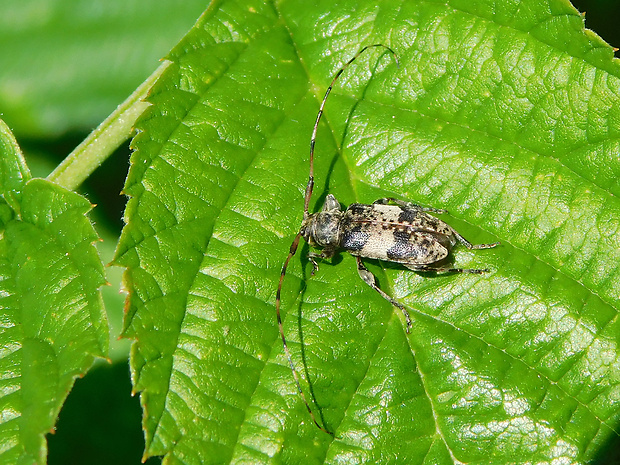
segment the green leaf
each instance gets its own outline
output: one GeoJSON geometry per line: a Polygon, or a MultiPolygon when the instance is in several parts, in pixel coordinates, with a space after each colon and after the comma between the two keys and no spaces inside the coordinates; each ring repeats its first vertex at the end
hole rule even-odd
{"type": "Polygon", "coordinates": [[[125,191],[130,197],[116,260],[126,271],[128,298],[125,335],[135,339],[131,360],[134,389],[141,392],[148,456],[166,455],[165,463],[201,464],[208,463],[586,463],[620,430],[619,294],[620,226],[618,139],[620,115],[620,69],[611,48],[584,28],[582,16],[566,1],[484,2],[326,2],[226,0],[212,6],[168,58],[173,62],[151,92],[151,106],[141,120],[125,191]],[[321,99],[335,72],[363,46],[376,43],[388,44],[399,56],[399,68],[387,52],[372,48],[347,69],[334,88],[317,135],[314,212],[328,192],[347,205],[392,196],[451,211],[445,219],[473,243],[502,241],[497,249],[455,252],[457,266],[491,269],[486,275],[432,275],[415,273],[387,263],[367,262],[383,289],[408,306],[414,329],[407,335],[403,315],[359,279],[352,256],[342,252],[312,276],[305,246],[291,262],[281,295],[285,334],[314,412],[337,437],[327,435],[314,426],[298,394],[279,339],[273,304],[281,267],[302,217],[310,135],[321,99]]]}
{"type": "Polygon", "coordinates": [[[5,0],[0,3],[0,48],[4,53],[0,54],[0,107],[6,120],[16,133],[39,137],[52,135],[56,137],[70,130],[88,131],[97,125],[156,68],[157,62],[192,25],[205,3],[201,0],[187,0],[179,2],[153,2],[149,0],[108,0],[104,3],[81,0],[5,0]]]}
{"type": "MultiPolygon", "coordinates": [[[[0,247],[0,280],[1,284],[0,327],[0,412],[0,463],[45,463],[46,451],[45,434],[53,429],[56,417],[76,377],[84,374],[91,365],[94,357],[105,357],[109,339],[99,288],[104,282],[102,265],[93,244],[98,238],[85,214],[91,209],[90,203],[80,196],[41,179],[33,179],[21,185],[19,200],[20,214],[5,222],[0,247]]],[[[3,166],[2,191],[18,187],[20,174],[26,178],[27,169],[12,138],[3,132],[0,157],[3,166]],[[20,169],[11,171],[7,167],[19,165],[20,169]]]]}
{"type": "Polygon", "coordinates": [[[3,209],[6,208],[6,216],[3,211],[2,217],[8,219],[12,213],[8,210],[12,209],[19,214],[19,200],[24,184],[32,177],[29,171],[22,153],[18,146],[14,137],[9,128],[3,120],[0,120],[0,153],[2,156],[0,159],[0,194],[6,205],[3,205],[3,209]]]}

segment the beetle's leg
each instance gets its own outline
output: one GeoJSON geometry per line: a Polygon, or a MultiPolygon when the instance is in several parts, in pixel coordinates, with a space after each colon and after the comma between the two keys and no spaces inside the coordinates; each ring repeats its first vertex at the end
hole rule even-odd
{"type": "Polygon", "coordinates": [[[359,256],[356,256],[358,273],[363,280],[370,286],[379,293],[382,297],[388,301],[393,305],[401,310],[405,316],[407,325],[406,332],[409,333],[412,326],[412,322],[409,314],[406,308],[400,303],[391,297],[379,288],[376,282],[376,278],[365,266],[359,256]]]}
{"type": "Polygon", "coordinates": [[[319,268],[316,258],[317,258],[321,257],[319,253],[309,252],[308,257],[309,261],[313,264],[313,269],[311,273],[312,277],[319,268]]]}
{"type": "Polygon", "coordinates": [[[482,274],[487,273],[491,270],[487,269],[469,269],[457,268],[441,267],[437,267],[426,265],[404,265],[409,269],[415,271],[428,271],[438,273],[459,273],[478,274],[482,274]]]}
{"type": "Polygon", "coordinates": [[[331,248],[327,248],[319,252],[309,252],[308,259],[312,262],[313,266],[313,270],[311,273],[311,277],[317,272],[319,268],[318,264],[316,260],[318,258],[323,259],[327,259],[332,257],[335,253],[335,249],[331,248]]]}
{"type": "Polygon", "coordinates": [[[432,208],[434,207],[426,207],[415,204],[414,203],[390,197],[391,198],[382,198],[377,200],[372,204],[377,204],[386,205],[392,203],[397,205],[403,207],[414,209],[426,212],[436,213],[441,214],[448,213],[447,210],[432,208]]]}
{"type": "Polygon", "coordinates": [[[473,244],[468,241],[461,235],[456,231],[452,229],[453,234],[459,242],[467,248],[471,250],[484,249],[493,248],[500,244],[500,242],[496,242],[487,244],[473,244]]]}

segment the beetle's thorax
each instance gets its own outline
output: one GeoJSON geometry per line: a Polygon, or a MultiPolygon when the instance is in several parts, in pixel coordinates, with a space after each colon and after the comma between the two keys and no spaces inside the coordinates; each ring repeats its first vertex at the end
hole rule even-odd
{"type": "Polygon", "coordinates": [[[344,212],[340,211],[340,205],[333,195],[329,194],[326,198],[325,202],[321,211],[307,216],[304,220],[301,227],[301,232],[304,239],[313,247],[328,248],[339,248],[342,237],[342,228],[344,212]]]}

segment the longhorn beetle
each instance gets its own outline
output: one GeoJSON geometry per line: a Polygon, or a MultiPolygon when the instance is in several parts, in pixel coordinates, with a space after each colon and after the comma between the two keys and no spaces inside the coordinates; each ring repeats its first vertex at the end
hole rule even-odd
{"type": "Polygon", "coordinates": [[[398,67],[398,57],[390,47],[382,44],[374,44],[363,47],[337,71],[325,93],[314,124],[310,142],[309,180],[305,191],[304,210],[302,224],[290,247],[289,253],[282,267],[276,294],[276,315],[284,350],[299,393],[315,425],[327,434],[334,435],[318,422],[305,396],[286,341],[280,311],[282,286],[287,267],[297,250],[301,236],[312,247],[321,248],[321,252],[310,252],[308,258],[313,264],[312,274],[318,270],[317,258],[330,258],[340,249],[347,251],[356,258],[358,272],[363,281],[404,314],[406,321],[406,330],[408,334],[412,326],[410,315],[405,307],[378,287],[375,276],[363,265],[362,258],[367,258],[397,263],[415,271],[449,272],[482,274],[489,271],[485,269],[466,269],[445,267],[444,263],[453,247],[459,243],[470,249],[484,249],[496,247],[500,242],[473,245],[449,225],[428,213],[448,213],[444,210],[419,206],[409,202],[391,198],[382,198],[369,205],[353,203],[343,212],[337,199],[329,193],[320,212],[309,214],[309,205],[314,183],[314,149],[319,124],[328,97],[336,81],[349,65],[368,49],[374,47],[382,47],[391,53],[398,67]]]}

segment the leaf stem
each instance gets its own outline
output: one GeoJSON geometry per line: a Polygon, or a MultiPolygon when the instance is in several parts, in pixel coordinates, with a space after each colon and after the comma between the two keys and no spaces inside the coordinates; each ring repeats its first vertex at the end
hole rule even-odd
{"type": "Polygon", "coordinates": [[[171,62],[165,61],[111,114],[79,145],[78,145],[46,179],[73,191],[120,146],[126,139],[130,137],[137,119],[149,105],[144,99],[152,86],[171,62]]]}

